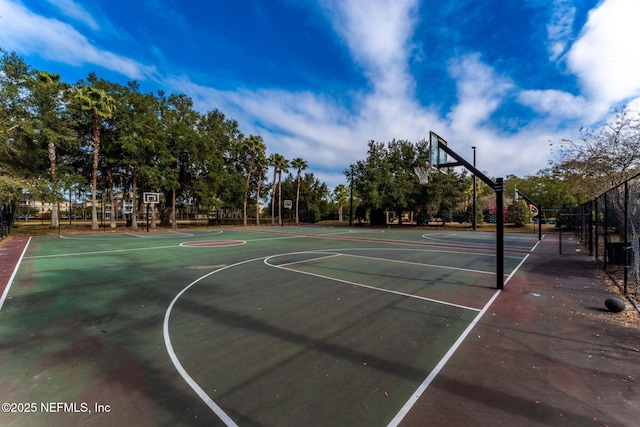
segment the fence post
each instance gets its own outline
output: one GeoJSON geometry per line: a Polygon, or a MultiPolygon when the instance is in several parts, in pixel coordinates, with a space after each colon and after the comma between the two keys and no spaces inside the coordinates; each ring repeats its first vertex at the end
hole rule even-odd
{"type": "Polygon", "coordinates": [[[630,249],[631,249],[628,234],[628,224],[629,220],[628,215],[629,202],[628,191],[629,191],[628,180],[624,182],[624,198],[625,196],[624,205],[624,248],[623,246],[624,254],[624,271],[623,282],[624,294],[627,295],[628,276],[628,272],[630,249]]]}

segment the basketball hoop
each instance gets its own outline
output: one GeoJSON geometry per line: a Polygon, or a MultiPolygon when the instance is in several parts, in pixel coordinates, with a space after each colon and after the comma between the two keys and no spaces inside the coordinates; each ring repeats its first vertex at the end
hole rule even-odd
{"type": "Polygon", "coordinates": [[[431,170],[431,167],[428,162],[424,164],[417,164],[413,166],[413,169],[418,178],[420,184],[427,184],[431,170]]]}

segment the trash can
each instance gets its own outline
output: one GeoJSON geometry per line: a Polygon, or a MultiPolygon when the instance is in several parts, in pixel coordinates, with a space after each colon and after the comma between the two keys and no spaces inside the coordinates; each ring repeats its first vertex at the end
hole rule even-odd
{"type": "Polygon", "coordinates": [[[607,258],[608,263],[612,265],[627,265],[627,251],[631,248],[625,247],[625,241],[620,241],[618,242],[609,242],[606,244],[607,258]]]}

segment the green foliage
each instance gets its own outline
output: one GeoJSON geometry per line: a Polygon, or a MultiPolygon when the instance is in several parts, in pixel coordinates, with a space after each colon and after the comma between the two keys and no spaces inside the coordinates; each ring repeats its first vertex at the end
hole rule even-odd
{"type": "Polygon", "coordinates": [[[508,206],[506,221],[509,223],[513,223],[517,226],[522,226],[531,223],[532,216],[529,208],[527,204],[524,200],[521,200],[508,206]]]}
{"type": "Polygon", "coordinates": [[[21,193],[21,189],[25,187],[25,183],[9,176],[3,175],[0,174],[0,205],[7,204],[16,204],[21,193]]]}
{"type": "MultiPolygon", "coordinates": [[[[235,209],[244,207],[245,215],[250,197],[257,206],[268,188],[265,184],[267,164],[266,148],[260,136],[243,137],[236,120],[227,119],[218,109],[201,114],[194,110],[193,101],[185,94],[142,93],[137,82],[129,82],[124,86],[101,79],[94,74],[72,86],[61,81],[60,76],[31,69],[19,56],[0,51],[2,61],[0,71],[0,142],[0,177],[8,176],[14,182],[38,182],[31,189],[43,200],[56,200],[63,189],[85,185],[90,180],[94,201],[97,193],[134,192],[139,201],[142,191],[157,191],[162,193],[166,209],[174,208],[173,202],[192,205],[197,211],[223,207],[235,209]]],[[[311,175],[309,179],[303,179],[300,172],[308,167],[305,159],[297,158],[291,164],[297,171],[299,203],[308,206],[314,204],[321,209],[327,204],[328,189],[311,175]]],[[[282,173],[287,171],[288,161],[280,155],[276,168],[278,185],[282,184],[282,173]]]]}
{"type": "Polygon", "coordinates": [[[355,209],[354,216],[354,220],[359,223],[366,223],[367,221],[367,210],[364,205],[358,205],[355,209]]]}
{"type": "MultiPolygon", "coordinates": [[[[473,223],[473,204],[469,204],[469,205],[464,213],[464,221],[469,223],[473,223]]],[[[483,212],[481,207],[478,203],[476,206],[476,224],[479,225],[483,223],[484,217],[483,212]]]]}

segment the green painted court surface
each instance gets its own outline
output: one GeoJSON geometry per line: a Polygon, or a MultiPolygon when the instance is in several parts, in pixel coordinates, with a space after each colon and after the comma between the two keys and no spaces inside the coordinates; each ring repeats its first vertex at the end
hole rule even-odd
{"type": "MultiPolygon", "coordinates": [[[[301,227],[125,233],[32,238],[0,310],[0,381],[4,401],[31,405],[0,414],[0,424],[18,426],[97,425],[185,425],[310,426],[317,425],[394,426],[427,386],[459,341],[466,337],[496,294],[494,234],[415,230],[301,227]]],[[[505,277],[512,273],[538,241],[534,235],[506,235],[505,277]]]]}

